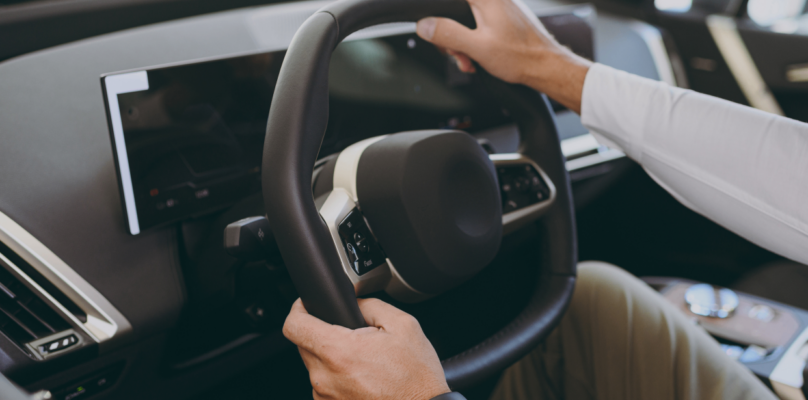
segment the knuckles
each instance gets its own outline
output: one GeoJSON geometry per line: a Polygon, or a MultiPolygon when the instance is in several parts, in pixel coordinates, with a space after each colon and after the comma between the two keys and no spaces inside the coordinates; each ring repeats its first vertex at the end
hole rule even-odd
{"type": "Polygon", "coordinates": [[[383,301],[376,298],[369,298],[367,299],[363,299],[361,308],[368,310],[373,310],[374,312],[378,312],[389,306],[388,304],[383,301]]]}
{"type": "Polygon", "coordinates": [[[293,320],[292,322],[291,320],[291,316],[286,319],[284,324],[282,330],[283,335],[288,339],[293,342],[295,342],[295,340],[296,334],[295,336],[296,331],[293,320]]]}
{"type": "Polygon", "coordinates": [[[420,332],[421,328],[420,324],[416,318],[411,315],[406,313],[402,313],[402,315],[398,316],[396,320],[397,325],[404,329],[408,332],[420,332]]]}

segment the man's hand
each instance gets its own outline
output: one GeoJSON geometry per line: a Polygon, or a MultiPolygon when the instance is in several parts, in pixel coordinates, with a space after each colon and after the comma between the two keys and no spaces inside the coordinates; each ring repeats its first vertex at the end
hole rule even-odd
{"type": "Polygon", "coordinates": [[[284,335],[297,346],[310,375],[314,399],[343,399],[360,400],[364,399],[427,400],[439,395],[450,392],[437,354],[423,333],[417,320],[408,314],[388,304],[376,299],[358,299],[358,305],[369,327],[355,330],[329,324],[307,313],[299,298],[294,304],[283,328],[284,335]]]}
{"type": "Polygon", "coordinates": [[[475,72],[470,59],[474,60],[493,75],[507,82],[527,85],[548,95],[576,112],[580,113],[582,92],[585,77],[591,62],[576,55],[556,42],[532,12],[519,0],[468,0],[478,26],[473,31],[451,19],[428,17],[418,22],[417,32],[420,37],[444,49],[456,58],[459,68],[465,72],[475,72]]]}

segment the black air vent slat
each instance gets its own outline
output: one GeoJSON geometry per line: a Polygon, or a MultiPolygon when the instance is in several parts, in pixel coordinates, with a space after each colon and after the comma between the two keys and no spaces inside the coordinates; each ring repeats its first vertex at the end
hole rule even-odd
{"type": "MultiPolygon", "coordinates": [[[[56,287],[32,266],[2,242],[0,242],[0,253],[5,256],[24,273],[27,275],[43,289],[75,316],[80,322],[87,322],[87,315],[81,308],[56,287]]],[[[11,278],[10,282],[16,282],[16,279],[7,271],[0,267],[0,283],[6,283],[6,279],[3,275],[3,271],[11,278]]]]}
{"type": "Polygon", "coordinates": [[[10,291],[14,293],[15,297],[19,299],[20,295],[24,296],[29,293],[24,287],[21,282],[17,281],[10,273],[9,275],[10,279],[15,279],[9,283],[5,285],[10,291]]]}
{"type": "Polygon", "coordinates": [[[10,339],[19,345],[37,339],[24,329],[16,322],[9,317],[6,313],[0,311],[0,330],[10,339]]]}
{"type": "Polygon", "coordinates": [[[25,305],[19,302],[20,307],[37,321],[41,325],[43,326],[48,333],[45,335],[57,332],[57,330],[50,325],[47,321],[40,317],[33,311],[25,305]]]}
{"type": "MultiPolygon", "coordinates": [[[[0,332],[13,341],[23,350],[28,351],[25,344],[71,328],[71,324],[41,298],[21,280],[16,277],[5,265],[0,264],[0,332]]],[[[11,253],[8,247],[2,246],[0,252],[15,266],[28,275],[25,270],[17,263],[24,262],[18,255],[11,253]]],[[[34,269],[29,265],[25,264],[28,269],[34,269]]],[[[45,279],[40,274],[40,279],[45,279]]],[[[55,297],[53,293],[48,293],[55,297]]]]}
{"type": "Polygon", "coordinates": [[[65,330],[70,328],[69,324],[51,308],[40,299],[38,297],[34,297],[28,303],[20,303],[23,305],[34,315],[41,320],[44,324],[48,326],[55,332],[65,330]]]}
{"type": "Polygon", "coordinates": [[[24,331],[33,338],[39,337],[32,331],[15,316],[14,313],[8,311],[4,309],[0,308],[0,312],[2,312],[11,322],[6,326],[11,327],[15,325],[24,331]]]}
{"type": "Polygon", "coordinates": [[[0,310],[2,311],[16,322],[21,325],[24,330],[37,338],[49,335],[55,331],[51,329],[49,325],[45,324],[26,307],[14,300],[2,298],[0,301],[0,310]]]}
{"type": "Polygon", "coordinates": [[[10,299],[13,299],[17,296],[11,290],[1,283],[0,284],[0,290],[1,292],[6,294],[10,299]]]}

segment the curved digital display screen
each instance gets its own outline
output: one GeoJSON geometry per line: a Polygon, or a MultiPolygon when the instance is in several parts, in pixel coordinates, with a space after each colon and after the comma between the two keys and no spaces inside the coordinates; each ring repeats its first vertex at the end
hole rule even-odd
{"type": "MultiPolygon", "coordinates": [[[[276,81],[285,52],[279,51],[102,76],[119,179],[130,232],[136,234],[145,229],[204,214],[220,209],[260,190],[261,161],[267,118],[276,81]]],[[[472,133],[512,126],[511,118],[489,95],[477,76],[460,73],[451,59],[412,33],[381,38],[347,41],[340,44],[333,54],[330,70],[330,109],[329,122],[320,153],[321,157],[340,151],[351,144],[372,136],[411,130],[444,128],[461,129],[472,133]]]]}

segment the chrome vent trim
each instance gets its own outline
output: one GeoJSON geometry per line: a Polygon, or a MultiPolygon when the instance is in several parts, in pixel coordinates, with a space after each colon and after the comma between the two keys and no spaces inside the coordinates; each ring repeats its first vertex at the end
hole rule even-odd
{"type": "Polygon", "coordinates": [[[87,316],[86,321],[82,322],[71,312],[18,267],[5,257],[0,254],[0,263],[4,264],[17,278],[25,282],[28,287],[38,292],[40,296],[76,327],[98,343],[101,351],[107,350],[122,342],[132,331],[131,324],[108,300],[56,255],[29,233],[5,214],[0,211],[0,241],[13,251],[80,308],[87,316]]]}
{"type": "Polygon", "coordinates": [[[28,344],[56,335],[60,335],[72,328],[69,318],[60,310],[56,310],[50,305],[48,300],[37,295],[38,290],[22,277],[17,274],[15,269],[16,265],[4,254],[0,253],[0,307],[0,332],[22,349],[37,359],[41,354],[28,348],[28,344]]]}

